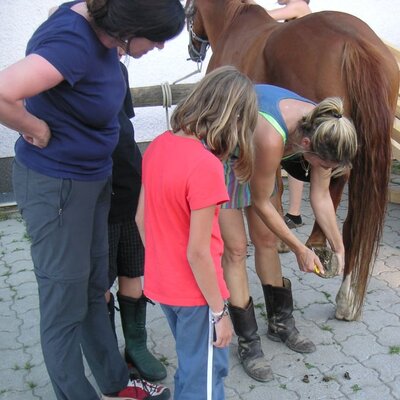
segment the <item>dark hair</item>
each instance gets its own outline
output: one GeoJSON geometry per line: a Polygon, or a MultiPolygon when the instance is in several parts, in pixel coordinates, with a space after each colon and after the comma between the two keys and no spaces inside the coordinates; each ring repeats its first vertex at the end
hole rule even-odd
{"type": "Polygon", "coordinates": [[[185,17],[184,10],[179,0],[86,0],[87,7],[95,25],[111,36],[123,40],[127,40],[137,37],[142,37],[155,42],[163,42],[176,36],[182,31],[185,21],[185,17]]]}

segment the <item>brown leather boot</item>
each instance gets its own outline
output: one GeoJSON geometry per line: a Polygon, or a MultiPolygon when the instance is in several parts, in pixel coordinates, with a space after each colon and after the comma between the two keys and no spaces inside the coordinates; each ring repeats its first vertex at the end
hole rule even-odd
{"type": "Polygon", "coordinates": [[[229,309],[231,318],[235,332],[238,337],[238,356],[246,373],[252,378],[258,381],[265,382],[269,381],[273,379],[272,371],[266,360],[261,347],[261,339],[257,332],[258,328],[254,311],[254,306],[251,296],[246,310],[229,304],[229,309]]]}
{"type": "Polygon", "coordinates": [[[283,277],[283,287],[275,287],[271,285],[262,285],[266,304],[268,320],[268,328],[267,337],[274,341],[281,341],[287,345],[292,350],[301,353],[310,353],[315,352],[316,348],[313,342],[300,334],[295,325],[295,320],[292,314],[293,312],[293,301],[291,287],[291,283],[289,279],[283,277]]]}

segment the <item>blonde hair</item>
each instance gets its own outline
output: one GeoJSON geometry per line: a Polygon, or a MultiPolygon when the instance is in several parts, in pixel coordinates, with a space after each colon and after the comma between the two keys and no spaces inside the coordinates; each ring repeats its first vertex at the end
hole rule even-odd
{"type": "Polygon", "coordinates": [[[186,134],[191,134],[205,141],[210,151],[223,161],[233,154],[238,157],[235,164],[235,175],[239,181],[244,182],[249,180],[253,171],[253,153],[252,134],[256,126],[258,111],[257,98],[252,83],[249,78],[230,65],[215,69],[205,76],[196,86],[186,99],[177,106],[171,117],[171,126],[174,133],[182,129],[186,134]]]}
{"type": "Polygon", "coordinates": [[[357,150],[357,135],[354,125],[351,120],[343,116],[344,108],[343,101],[337,97],[331,97],[324,100],[317,105],[312,111],[302,118],[298,127],[303,136],[311,138],[311,151],[315,153],[322,159],[338,163],[339,167],[335,169],[334,174],[336,176],[344,173],[346,169],[351,168],[351,160],[355,157],[357,150]]]}

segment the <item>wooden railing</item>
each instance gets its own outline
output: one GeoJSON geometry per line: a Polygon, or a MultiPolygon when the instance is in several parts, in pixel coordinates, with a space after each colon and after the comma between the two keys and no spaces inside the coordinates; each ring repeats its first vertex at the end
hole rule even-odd
{"type": "MultiPolygon", "coordinates": [[[[397,104],[395,116],[392,136],[391,140],[392,144],[392,156],[394,160],[400,161],[400,87],[399,89],[397,104]]],[[[391,184],[389,188],[389,202],[400,204],[400,185],[396,184],[391,184]]],[[[400,50],[389,43],[385,43],[395,57],[397,61],[399,68],[399,75],[400,73],[400,50]]]]}

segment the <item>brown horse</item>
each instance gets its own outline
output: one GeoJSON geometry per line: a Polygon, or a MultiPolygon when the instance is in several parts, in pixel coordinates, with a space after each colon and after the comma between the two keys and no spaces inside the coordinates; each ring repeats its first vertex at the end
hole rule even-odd
{"type": "MultiPolygon", "coordinates": [[[[348,213],[343,226],[343,237],[346,251],[345,268],[343,282],[336,298],[337,304],[336,315],[337,319],[354,320],[360,317],[369,277],[375,260],[384,222],[391,157],[391,146],[390,141],[399,82],[399,70],[394,58],[385,45],[367,25],[356,17],[341,12],[319,12],[282,24],[273,20],[263,8],[255,4],[245,4],[239,0],[188,0],[186,6],[189,30],[193,32],[189,48],[196,48],[198,57],[203,58],[207,40],[213,49],[207,72],[225,64],[233,65],[246,74],[256,83],[269,83],[289,89],[316,102],[330,96],[338,96],[344,99],[346,115],[352,119],[357,130],[359,149],[350,175],[331,180],[330,191],[335,208],[339,204],[345,184],[349,183],[348,213]]],[[[326,237],[316,222],[306,244],[315,247],[326,248],[326,237]]]]}

